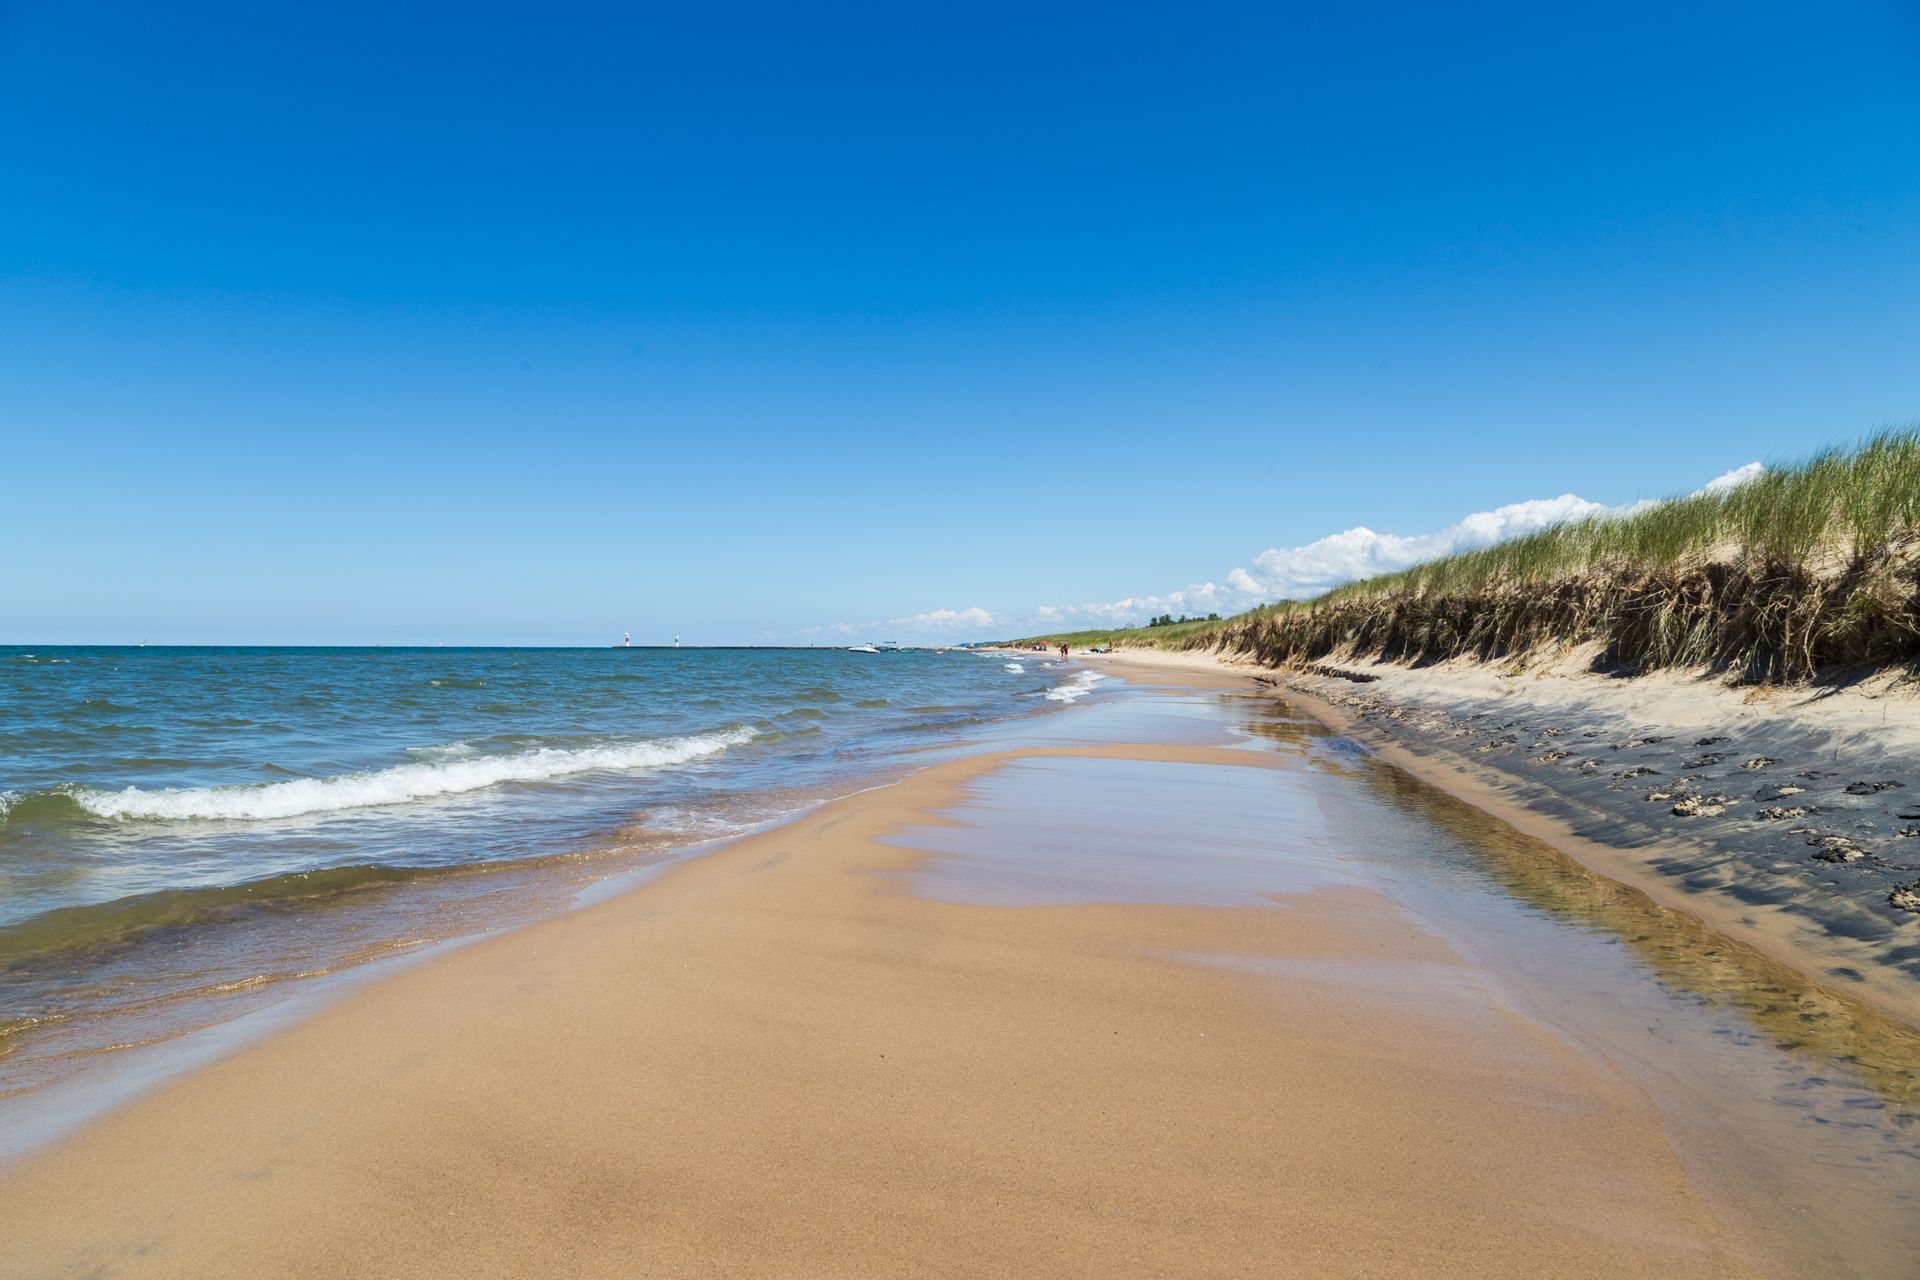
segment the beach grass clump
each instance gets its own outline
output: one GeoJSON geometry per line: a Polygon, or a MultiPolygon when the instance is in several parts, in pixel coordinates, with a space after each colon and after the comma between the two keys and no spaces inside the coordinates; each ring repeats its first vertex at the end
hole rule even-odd
{"type": "Polygon", "coordinates": [[[1878,434],[1854,449],[1830,449],[1798,463],[1774,467],[1737,486],[1680,497],[1621,515],[1572,521],[1524,537],[1336,588],[1315,599],[1271,604],[1182,637],[1181,645],[1248,654],[1273,666],[1347,657],[1421,663],[1463,657],[1491,660],[1517,657],[1547,645],[1602,644],[1598,664],[1629,674],[1668,666],[1729,669],[1746,683],[1800,681],[1837,666],[1913,664],[1920,655],[1920,428],[1878,434]]]}
{"type": "Polygon", "coordinates": [[[1109,645],[1130,648],[1180,649],[1190,639],[1225,625],[1226,619],[1200,619],[1149,626],[1089,629],[1030,637],[1004,642],[1016,645],[1045,643],[1051,646],[1066,644],[1077,650],[1109,645]]]}

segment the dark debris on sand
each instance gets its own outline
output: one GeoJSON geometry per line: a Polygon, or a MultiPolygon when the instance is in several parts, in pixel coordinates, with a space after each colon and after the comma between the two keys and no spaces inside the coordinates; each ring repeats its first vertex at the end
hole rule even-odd
{"type": "Polygon", "coordinates": [[[1904,794],[1908,779],[1920,778],[1920,758],[1905,758],[1794,723],[1757,721],[1715,732],[1579,718],[1560,707],[1532,715],[1407,702],[1385,682],[1365,685],[1295,674],[1280,682],[1343,708],[1363,735],[1374,731],[1415,752],[1495,774],[1528,806],[1558,816],[1587,838],[1644,853],[1654,867],[1683,881],[1710,878],[1743,900],[1809,915],[1841,935],[1882,945],[1891,962],[1920,977],[1920,881],[1911,877],[1920,867],[1920,806],[1904,794]]]}

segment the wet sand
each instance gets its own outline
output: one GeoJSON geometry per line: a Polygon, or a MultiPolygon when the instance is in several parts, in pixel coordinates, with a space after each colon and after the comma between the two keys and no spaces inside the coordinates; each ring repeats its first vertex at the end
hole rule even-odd
{"type": "Polygon", "coordinates": [[[1903,897],[1920,879],[1920,704],[1911,688],[1883,681],[1794,691],[1738,689],[1696,674],[1658,674],[1627,681],[1595,677],[1583,653],[1526,673],[1468,662],[1412,669],[1385,662],[1282,673],[1229,665],[1211,654],[1129,652],[1110,668],[1231,682],[1258,680],[1394,764],[1551,843],[1592,867],[1705,917],[1716,928],[1920,1026],[1920,907],[1903,897]]]}
{"type": "Polygon", "coordinates": [[[675,867],[636,891],[415,964],[276,1036],[155,1091],[11,1170],[0,1184],[0,1238],[9,1275],[878,1275],[1723,1276],[1795,1272],[1729,1201],[1691,1175],[1654,1097],[1616,1064],[1505,996],[1485,966],[1367,881],[1301,779],[1303,760],[1140,711],[1123,720],[1131,741],[1055,741],[942,764],[675,867]]]}

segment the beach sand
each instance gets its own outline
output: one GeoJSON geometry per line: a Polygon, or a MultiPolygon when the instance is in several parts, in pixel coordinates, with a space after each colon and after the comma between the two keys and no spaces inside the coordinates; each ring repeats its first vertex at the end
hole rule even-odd
{"type": "Polygon", "coordinates": [[[955,900],[936,873],[966,860],[913,847],[910,831],[938,832],[977,783],[1038,762],[1126,760],[1129,793],[1164,824],[1134,834],[1233,858],[1232,786],[1200,792],[1172,780],[1292,768],[1286,757],[1245,749],[1148,743],[1024,748],[941,764],[681,864],[635,891],[437,956],[350,994],[310,1019],[109,1114],[0,1179],[0,1232],[7,1275],[250,1276],[1734,1276],[1772,1267],[1736,1241],[1683,1171],[1652,1102],[1609,1064],[1511,1010],[1450,947],[1381,895],[1351,882],[1289,884],[1248,904],[1070,901],[1024,905],[955,900]],[[1154,805],[1154,770],[1167,771],[1169,804],[1154,805]]]}
{"type": "Polygon", "coordinates": [[[1920,1026],[1920,912],[1894,904],[1920,868],[1920,699],[1911,682],[1891,676],[1849,684],[1784,690],[1737,687],[1700,672],[1660,672],[1627,681],[1594,675],[1590,648],[1526,667],[1461,661],[1415,668],[1388,662],[1355,662],[1309,671],[1273,671],[1202,652],[1132,651],[1099,661],[1115,673],[1228,687],[1259,679],[1282,691],[1290,704],[1366,744],[1375,755],[1566,853],[1590,868],[1704,919],[1715,928],[1914,1026],[1920,1026]]]}

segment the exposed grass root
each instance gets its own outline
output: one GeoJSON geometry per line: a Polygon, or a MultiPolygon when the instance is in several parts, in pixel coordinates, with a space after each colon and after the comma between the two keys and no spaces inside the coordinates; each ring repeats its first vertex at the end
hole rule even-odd
{"type": "Polygon", "coordinates": [[[1224,621],[1046,637],[1056,643],[1197,648],[1244,654],[1271,665],[1368,658],[1417,663],[1456,658],[1515,659],[1545,646],[1601,643],[1603,664],[1626,675],[1663,667],[1717,668],[1749,683],[1802,682],[1830,668],[1910,666],[1920,659],[1920,427],[1884,432],[1854,449],[1831,449],[1799,463],[1774,467],[1742,485],[1653,504],[1626,515],[1569,522],[1531,535],[1334,589],[1314,600],[1273,603],[1224,621]]]}
{"type": "Polygon", "coordinates": [[[1512,660],[1545,646],[1601,643],[1603,664],[1627,675],[1666,666],[1727,670],[1746,683],[1798,682],[1837,667],[1913,665],[1920,656],[1920,428],[1881,433],[1854,450],[1831,449],[1799,464],[1775,467],[1739,487],[1653,504],[1629,515],[1570,522],[1532,535],[1335,589],[1316,599],[1265,606],[1185,638],[1182,646],[1243,653],[1274,666],[1355,657],[1418,663],[1461,657],[1512,660]]]}
{"type": "Polygon", "coordinates": [[[1703,667],[1730,670],[1746,683],[1783,683],[1807,679],[1826,667],[1907,665],[1920,657],[1920,557],[1911,543],[1897,553],[1856,561],[1837,573],[1824,573],[1794,562],[1770,561],[1600,568],[1554,581],[1492,580],[1471,587],[1429,588],[1420,583],[1243,615],[1186,644],[1246,654],[1267,665],[1287,665],[1345,658],[1422,663],[1454,658],[1511,659],[1542,648],[1600,642],[1603,666],[1628,674],[1664,667],[1703,667]]]}

